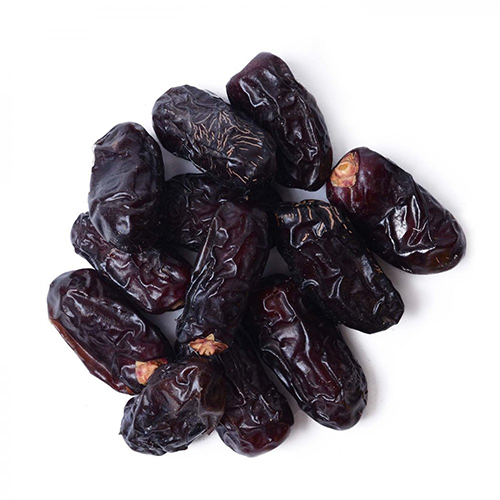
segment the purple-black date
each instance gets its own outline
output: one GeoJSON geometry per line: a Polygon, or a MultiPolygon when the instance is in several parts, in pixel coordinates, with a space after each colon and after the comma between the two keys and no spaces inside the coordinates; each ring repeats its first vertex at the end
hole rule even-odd
{"type": "Polygon", "coordinates": [[[187,289],[190,281],[191,267],[190,263],[171,248],[155,247],[136,253],[128,253],[112,246],[104,240],[93,225],[88,214],[81,214],[74,223],[71,233],[71,240],[76,252],[87,260],[97,271],[120,289],[135,306],[144,311],[153,314],[159,314],[177,309],[183,306],[187,289]]]}
{"type": "Polygon", "coordinates": [[[327,197],[332,204],[340,207],[347,213],[369,248],[387,262],[410,273],[423,274],[439,273],[455,267],[465,254],[466,242],[464,232],[452,214],[448,211],[429,193],[414,181],[413,177],[390,160],[365,147],[352,150],[341,159],[333,171],[327,186],[327,197]]]}
{"type": "Polygon", "coordinates": [[[90,217],[94,226],[104,239],[112,245],[128,252],[137,252],[151,247],[160,236],[164,203],[164,174],[162,157],[160,147],[141,125],[128,122],[116,126],[95,143],[95,163],[92,170],[88,200],[90,217]]]}
{"type": "Polygon", "coordinates": [[[129,394],[139,393],[149,377],[157,367],[171,361],[174,357],[171,346],[156,326],[141,318],[132,307],[126,304],[122,296],[94,270],[83,269],[63,274],[51,283],[47,299],[49,319],[91,373],[118,391],[129,394]]]}
{"type": "Polygon", "coordinates": [[[186,85],[179,87],[171,88],[156,101],[153,111],[153,121],[154,129],[161,144],[170,152],[190,161],[199,169],[210,174],[215,179],[228,186],[245,191],[259,187],[271,181],[276,173],[276,145],[271,136],[257,125],[245,118],[224,101],[214,94],[186,85]]]}
{"type": "Polygon", "coordinates": [[[246,113],[273,136],[277,144],[277,153],[278,171],[276,181],[285,186],[313,191],[318,190],[326,181],[332,169],[332,148],[324,118],[317,105],[315,98],[296,80],[287,64],[281,58],[269,53],[260,53],[239,73],[232,77],[227,86],[227,94],[232,105],[246,113]]]}
{"type": "Polygon", "coordinates": [[[217,425],[224,411],[225,396],[223,380],[220,373],[214,365],[206,359],[195,355],[158,368],[149,380],[147,385],[140,395],[128,401],[125,407],[120,433],[129,447],[138,452],[155,455],[161,455],[186,449],[188,445],[203,434],[212,432],[217,425]]]}
{"type": "Polygon", "coordinates": [[[276,210],[278,225],[278,249],[288,264],[291,274],[298,286],[315,300],[332,319],[352,328],[368,333],[372,333],[384,330],[398,323],[404,311],[404,306],[400,295],[366,248],[350,223],[337,209],[324,202],[315,200],[307,200],[299,203],[281,203],[276,210]]]}

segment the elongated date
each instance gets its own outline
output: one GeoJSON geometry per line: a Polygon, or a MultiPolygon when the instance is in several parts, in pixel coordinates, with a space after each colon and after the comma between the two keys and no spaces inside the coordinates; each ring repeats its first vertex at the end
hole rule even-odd
{"type": "Polygon", "coordinates": [[[140,395],[129,400],[125,407],[120,433],[129,447],[138,452],[155,455],[161,455],[186,449],[188,445],[203,434],[213,432],[224,412],[225,397],[224,386],[221,374],[213,364],[206,359],[195,355],[161,367],[157,369],[140,395]]]}
{"type": "Polygon", "coordinates": [[[112,245],[128,252],[137,252],[151,247],[158,238],[161,232],[164,202],[163,181],[164,172],[160,147],[141,125],[128,122],[116,126],[95,143],[95,163],[92,170],[88,200],[90,217],[94,226],[104,239],[112,245]]]}
{"type": "Polygon", "coordinates": [[[185,86],[171,88],[156,101],[153,111],[153,121],[154,129],[162,145],[170,152],[192,162],[198,168],[228,186],[245,191],[259,187],[271,181],[276,173],[276,145],[271,136],[257,125],[245,118],[224,101],[213,94],[185,84],[185,86]]]}
{"type": "Polygon", "coordinates": [[[149,377],[158,367],[171,361],[174,357],[171,346],[157,327],[140,317],[134,309],[126,303],[121,295],[93,269],[82,269],[62,274],[51,283],[47,299],[49,319],[64,339],[79,357],[91,374],[97,377],[119,392],[135,394],[142,390],[149,377]]]}
{"type": "Polygon", "coordinates": [[[71,240],[77,254],[83,257],[102,275],[118,287],[135,306],[144,311],[153,314],[159,314],[177,309],[183,306],[186,292],[190,281],[191,267],[190,263],[176,252],[173,248],[156,247],[136,253],[129,253],[113,247],[103,239],[93,225],[88,214],[81,214],[74,223],[71,233],[71,240]]]}
{"type": "Polygon", "coordinates": [[[327,187],[327,197],[333,205],[341,207],[349,216],[371,250],[389,263],[410,273],[423,274],[439,273],[455,267],[465,254],[466,242],[464,232],[452,214],[448,211],[427,191],[415,182],[412,176],[385,157],[367,148],[362,147],[352,150],[341,159],[333,171],[327,187]]]}
{"type": "Polygon", "coordinates": [[[319,423],[327,427],[339,430],[348,429],[359,421],[367,400],[367,382],[364,374],[335,325],[306,296],[302,295],[292,279],[282,276],[274,276],[265,280],[261,288],[252,294],[243,322],[244,331],[250,338],[259,351],[263,360],[274,372],[297,401],[301,409],[319,423]]]}
{"type": "Polygon", "coordinates": [[[239,332],[235,335],[233,346],[218,358],[223,367],[226,396],[226,405],[224,413],[216,430],[224,443],[236,452],[248,456],[256,456],[269,451],[280,445],[288,436],[294,421],[292,412],[285,397],[278,390],[266,374],[259,360],[251,343],[245,336],[239,332]]]}
{"type": "MultiPolygon", "coordinates": [[[[189,173],[175,176],[166,182],[166,201],[165,222],[167,229],[165,233],[166,241],[198,252],[205,241],[212,220],[217,210],[223,202],[242,200],[242,193],[226,186],[215,180],[207,174],[193,174],[189,173]]],[[[274,220],[274,207],[283,200],[276,190],[267,184],[261,189],[251,193],[249,197],[250,202],[265,209],[268,214],[272,213],[272,220],[274,220]]]]}
{"type": "Polygon", "coordinates": [[[298,286],[315,300],[332,319],[352,328],[368,333],[372,333],[384,330],[398,323],[404,311],[404,306],[400,295],[366,248],[349,221],[335,208],[325,202],[314,200],[307,200],[297,204],[289,203],[281,203],[276,210],[278,225],[278,249],[288,264],[291,274],[298,286]]]}
{"type": "Polygon", "coordinates": [[[246,306],[248,295],[260,278],[269,255],[268,221],[265,211],[260,208],[239,202],[227,202],[220,207],[212,220],[205,244],[199,254],[186,297],[186,304],[177,324],[176,334],[180,350],[193,349],[202,355],[212,355],[223,351],[231,344],[246,306]]]}
{"type": "Polygon", "coordinates": [[[240,72],[231,78],[226,87],[229,100],[234,107],[240,109],[253,119],[273,136],[277,144],[277,159],[278,165],[277,182],[285,186],[313,191],[318,190],[326,181],[332,169],[332,148],[324,118],[313,96],[296,80],[287,64],[281,58],[269,53],[260,53],[240,72]]]}

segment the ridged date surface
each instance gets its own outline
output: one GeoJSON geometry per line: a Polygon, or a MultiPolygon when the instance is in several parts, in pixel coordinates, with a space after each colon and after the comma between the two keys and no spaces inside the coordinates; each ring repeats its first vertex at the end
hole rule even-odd
{"type": "Polygon", "coordinates": [[[278,171],[276,181],[285,186],[314,191],[318,189],[326,182],[332,167],[332,148],[324,118],[317,105],[315,98],[296,80],[287,64],[277,56],[269,53],[261,53],[254,58],[243,70],[232,78],[227,85],[227,93],[230,101],[234,107],[240,109],[253,119],[273,136],[277,144],[278,171]]]}
{"type": "Polygon", "coordinates": [[[278,225],[278,249],[288,264],[292,276],[300,288],[307,293],[335,320],[349,327],[368,333],[372,333],[384,330],[397,323],[403,314],[404,306],[399,294],[365,247],[348,220],[335,208],[324,202],[315,200],[307,200],[297,204],[289,203],[281,203],[276,210],[278,225]]]}
{"type": "Polygon", "coordinates": [[[171,88],[156,101],[153,111],[153,125],[158,138],[165,149],[176,155],[193,162],[196,167],[228,186],[243,190],[253,189],[271,181],[276,173],[276,145],[271,136],[257,125],[242,116],[227,103],[213,94],[185,84],[185,86],[171,88]]]}
{"type": "Polygon", "coordinates": [[[95,162],[92,171],[88,200],[90,217],[98,232],[112,245],[128,252],[136,252],[151,247],[159,237],[164,203],[163,194],[163,164],[160,147],[143,127],[135,123],[128,122],[117,125],[95,143],[95,162]]]}
{"type": "Polygon", "coordinates": [[[235,337],[232,347],[218,357],[224,369],[224,379],[226,391],[226,405],[224,414],[217,428],[217,432],[225,444],[238,453],[249,456],[255,456],[271,450],[280,445],[288,436],[294,421],[292,412],[285,397],[278,390],[266,374],[260,362],[250,341],[239,332],[235,337]]]}
{"type": "Polygon", "coordinates": [[[120,432],[128,446],[135,451],[155,455],[159,455],[186,449],[190,443],[205,433],[209,433],[214,430],[223,413],[225,400],[224,385],[220,374],[207,359],[195,355],[157,369],[140,395],[132,399],[126,404],[120,432]]]}
{"type": "MultiPolygon", "coordinates": [[[[227,201],[235,201],[242,200],[242,193],[223,185],[207,174],[192,174],[188,173],[175,176],[166,182],[166,206],[165,221],[167,229],[165,233],[165,240],[174,244],[179,245],[194,251],[199,251],[204,243],[213,217],[221,204],[227,201]]],[[[250,194],[249,200],[254,204],[267,210],[268,214],[273,211],[274,207],[283,200],[275,189],[268,185],[250,194]]]]}
{"type": "Polygon", "coordinates": [[[346,154],[335,168],[327,185],[327,196],[331,203],[342,208],[349,216],[370,249],[391,264],[410,273],[423,274],[439,273],[455,267],[464,255],[466,248],[466,240],[462,229],[452,214],[448,211],[429,193],[414,181],[413,177],[388,159],[367,148],[357,148],[346,154]]]}
{"type": "Polygon", "coordinates": [[[135,394],[142,390],[144,382],[138,380],[138,370],[146,369],[148,375],[160,364],[166,363],[174,358],[172,348],[157,327],[138,316],[134,309],[127,305],[119,294],[95,270],[83,269],[63,274],[54,280],[50,286],[47,299],[49,318],[64,339],[75,352],[91,373],[119,392],[135,394]]]}
{"type": "Polygon", "coordinates": [[[269,254],[268,223],[266,214],[262,209],[243,203],[227,202],[220,207],[213,218],[206,241],[198,257],[187,294],[185,307],[178,321],[176,333],[179,344],[184,344],[213,334],[217,340],[230,345],[235,334],[247,303],[248,295],[261,276],[269,254]]]}
{"type": "Polygon", "coordinates": [[[74,223],[71,233],[71,240],[76,252],[87,260],[99,273],[117,286],[135,306],[144,311],[153,314],[158,314],[177,309],[183,306],[187,289],[190,281],[191,264],[171,248],[153,248],[135,253],[128,253],[113,247],[103,239],[92,224],[88,214],[81,214],[74,223]]]}
{"type": "Polygon", "coordinates": [[[367,382],[364,374],[336,327],[329,318],[325,315],[301,293],[292,280],[281,276],[276,276],[268,279],[261,289],[252,294],[243,322],[245,332],[260,351],[263,360],[275,373],[297,401],[301,409],[320,424],[339,430],[348,429],[357,423],[366,405],[367,397],[367,382]]]}

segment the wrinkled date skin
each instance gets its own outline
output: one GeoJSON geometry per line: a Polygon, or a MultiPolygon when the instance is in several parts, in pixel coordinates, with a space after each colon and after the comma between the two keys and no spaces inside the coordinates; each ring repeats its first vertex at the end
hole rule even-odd
{"type": "Polygon", "coordinates": [[[224,411],[225,397],[223,380],[220,373],[208,359],[195,355],[158,368],[149,380],[147,385],[139,396],[133,398],[126,404],[120,432],[128,446],[135,451],[148,454],[158,455],[187,449],[188,445],[203,434],[212,432],[217,425],[224,411]]]}
{"type": "MultiPolygon", "coordinates": [[[[207,174],[193,174],[189,173],[175,176],[166,182],[166,208],[165,221],[167,229],[165,233],[165,238],[167,242],[187,248],[194,251],[199,251],[204,244],[212,219],[220,205],[225,202],[242,200],[242,193],[221,184],[207,174]]],[[[252,203],[265,209],[274,218],[274,207],[283,200],[275,189],[268,185],[250,194],[249,199],[252,203]]]]}
{"type": "Polygon", "coordinates": [[[338,430],[348,429],[359,421],[367,400],[367,382],[364,374],[335,325],[306,296],[302,295],[293,281],[282,276],[274,276],[263,281],[263,287],[252,294],[243,322],[245,334],[249,336],[259,351],[263,360],[274,372],[297,401],[301,409],[316,421],[324,426],[338,430]]]}
{"type": "Polygon", "coordinates": [[[77,254],[83,257],[102,275],[118,287],[137,308],[152,314],[159,314],[177,309],[183,306],[187,289],[190,281],[191,269],[191,264],[171,248],[153,248],[137,253],[128,253],[113,247],[103,239],[92,224],[88,214],[81,214],[74,223],[71,233],[71,240],[77,254]]]}
{"type": "Polygon", "coordinates": [[[94,145],[95,163],[92,169],[90,188],[88,199],[90,217],[98,232],[112,245],[128,252],[137,252],[151,247],[159,237],[161,230],[161,220],[164,204],[163,194],[164,175],[163,164],[160,147],[141,125],[129,122],[117,125],[94,145]]]}
{"type": "Polygon", "coordinates": [[[242,71],[231,78],[226,87],[229,100],[234,107],[241,110],[253,119],[273,136],[277,144],[278,171],[276,181],[285,186],[313,191],[319,189],[326,181],[332,169],[332,148],[324,118],[317,105],[315,98],[296,80],[287,64],[277,56],[269,53],[261,53],[254,58],[242,71]]]}
{"type": "Polygon", "coordinates": [[[368,333],[372,333],[384,330],[398,323],[404,311],[404,306],[400,295],[366,248],[347,219],[335,208],[324,202],[315,200],[307,200],[297,204],[291,203],[281,203],[276,210],[278,225],[278,249],[288,264],[292,276],[299,287],[313,298],[323,309],[333,319],[351,328],[368,333]]]}
{"type": "Polygon", "coordinates": [[[259,187],[271,181],[276,173],[276,145],[271,136],[257,125],[245,118],[224,101],[213,94],[187,85],[170,89],[156,101],[153,111],[153,121],[154,129],[162,145],[170,152],[192,162],[198,168],[228,186],[245,191],[259,187]]]}
{"type": "Polygon", "coordinates": [[[167,363],[174,358],[173,349],[157,327],[138,316],[134,309],[127,305],[119,294],[95,270],[83,269],[63,274],[51,283],[47,299],[49,319],[91,373],[119,392],[130,394],[137,394],[142,390],[147,380],[157,367],[167,363]]]}
{"type": "Polygon", "coordinates": [[[407,272],[418,274],[429,274],[442,272],[455,267],[465,254],[466,240],[462,229],[452,214],[424,189],[414,181],[413,177],[388,159],[365,147],[352,150],[343,157],[333,171],[327,186],[327,197],[333,205],[341,207],[349,216],[371,250],[389,263],[407,272]]]}
{"type": "Polygon", "coordinates": [[[280,445],[288,436],[294,421],[292,412],[285,397],[278,391],[263,369],[252,345],[246,337],[238,332],[234,339],[232,347],[218,357],[223,367],[226,393],[226,405],[224,414],[217,428],[217,432],[225,444],[238,453],[248,456],[256,456],[269,451],[280,445]]]}
{"type": "Polygon", "coordinates": [[[188,346],[203,355],[216,354],[231,344],[246,306],[248,295],[260,278],[269,255],[268,221],[265,211],[259,208],[245,203],[227,202],[220,207],[213,218],[205,244],[200,252],[186,297],[186,303],[182,314],[178,321],[176,331],[179,349],[185,350],[188,346]]]}

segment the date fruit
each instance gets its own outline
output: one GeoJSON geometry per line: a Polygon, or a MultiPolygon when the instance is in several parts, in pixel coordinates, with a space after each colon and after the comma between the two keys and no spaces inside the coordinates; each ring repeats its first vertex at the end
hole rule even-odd
{"type": "Polygon", "coordinates": [[[294,423],[293,414],[286,399],[277,389],[266,374],[252,345],[246,337],[239,332],[235,335],[232,347],[219,357],[224,370],[224,378],[226,394],[226,405],[224,413],[216,430],[224,443],[237,453],[249,456],[256,456],[276,448],[288,437],[291,427],[294,423]]]}
{"type": "Polygon", "coordinates": [[[153,248],[136,253],[128,253],[113,247],[102,238],[93,225],[88,214],[81,214],[74,223],[71,233],[71,240],[77,254],[83,257],[104,277],[110,281],[120,289],[135,306],[144,311],[153,314],[159,314],[177,309],[183,306],[188,285],[190,280],[191,268],[190,263],[171,248],[153,248]]]}
{"type": "MultiPolygon", "coordinates": [[[[217,210],[223,202],[242,200],[242,193],[221,184],[207,174],[193,174],[189,173],[175,176],[166,182],[166,204],[165,221],[166,227],[165,238],[167,242],[187,248],[194,251],[199,251],[204,244],[210,225],[211,221],[217,210]]],[[[251,193],[249,199],[252,203],[265,209],[274,218],[274,207],[283,200],[276,190],[268,184],[261,189],[251,193]]]]}
{"type": "Polygon", "coordinates": [[[327,180],[332,168],[332,148],[324,118],[317,105],[315,98],[296,80],[287,64],[281,58],[269,53],[260,53],[239,73],[232,77],[226,87],[229,100],[234,107],[241,110],[253,119],[273,136],[277,144],[277,155],[278,171],[276,181],[285,186],[313,191],[319,189],[327,180]]]}
{"type": "Polygon", "coordinates": [[[388,159],[369,149],[363,147],[352,150],[341,159],[333,171],[327,187],[327,197],[332,204],[340,207],[347,213],[369,248],[387,262],[407,272],[418,274],[429,274],[442,272],[455,267],[465,254],[466,240],[462,229],[452,214],[448,211],[429,193],[414,181],[413,177],[388,159]]]}
{"type": "Polygon", "coordinates": [[[130,394],[139,393],[149,377],[158,367],[172,360],[174,356],[171,346],[156,326],[141,318],[131,306],[127,305],[120,294],[93,269],[82,269],[60,275],[51,283],[47,299],[49,319],[64,339],[79,357],[91,374],[100,379],[119,392],[130,394]]]}
{"type": "Polygon", "coordinates": [[[213,432],[224,412],[225,397],[223,380],[219,371],[205,358],[194,355],[156,369],[140,395],[128,401],[125,407],[120,433],[129,447],[135,451],[155,455],[187,449],[188,445],[203,434],[213,432]]]}
{"type": "Polygon", "coordinates": [[[117,125],[95,143],[95,163],[92,170],[88,200],[90,217],[94,226],[104,239],[112,245],[128,252],[136,252],[150,248],[160,236],[164,203],[164,171],[160,147],[141,125],[129,122],[117,125]]]}
{"type": "Polygon", "coordinates": [[[404,311],[404,306],[400,295],[366,248],[348,220],[335,208],[324,202],[316,200],[307,200],[299,203],[281,203],[276,210],[278,225],[278,250],[287,262],[292,276],[298,286],[315,300],[332,319],[354,329],[368,333],[372,333],[384,330],[398,323],[404,311]]]}
{"type": "Polygon", "coordinates": [[[220,207],[212,220],[206,241],[198,257],[186,298],[185,308],[178,321],[176,331],[179,349],[189,352],[193,349],[202,355],[212,355],[223,351],[231,344],[246,306],[248,295],[260,278],[269,255],[268,221],[265,211],[260,208],[239,202],[227,202],[220,207]]]}
{"type": "Polygon", "coordinates": [[[282,276],[274,276],[263,281],[262,287],[252,294],[243,322],[244,331],[250,338],[260,353],[263,360],[276,375],[298,402],[301,409],[317,422],[327,427],[339,430],[349,429],[359,421],[367,400],[367,383],[364,373],[352,354],[339,331],[329,318],[303,295],[292,280],[282,276]]]}
{"type": "Polygon", "coordinates": [[[214,94],[186,85],[179,87],[171,88],[156,101],[153,111],[153,123],[156,134],[164,148],[182,158],[189,160],[199,169],[210,174],[213,178],[228,186],[245,191],[259,187],[271,181],[276,173],[276,145],[271,136],[257,125],[245,118],[224,101],[214,94]]]}

